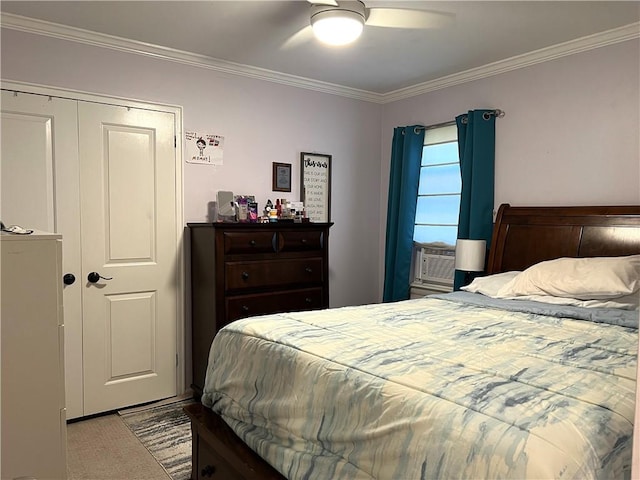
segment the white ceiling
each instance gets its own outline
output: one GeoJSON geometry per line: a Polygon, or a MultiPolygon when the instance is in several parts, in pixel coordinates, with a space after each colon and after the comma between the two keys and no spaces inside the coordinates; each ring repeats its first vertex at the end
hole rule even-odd
{"type": "MultiPolygon", "coordinates": [[[[372,1],[365,1],[368,7],[392,6],[455,13],[455,22],[450,26],[425,30],[395,29],[366,26],[363,34],[355,44],[345,47],[327,47],[312,39],[293,47],[283,48],[287,39],[309,23],[309,5],[305,0],[285,1],[268,0],[258,1],[1,1],[0,8],[2,12],[46,21],[181,51],[217,60],[233,62],[230,68],[248,66],[298,77],[378,94],[385,94],[478,68],[561,44],[565,45],[595,34],[597,39],[637,37],[640,8],[640,1],[372,1]]],[[[19,17],[3,14],[3,25],[21,23],[19,17]]]]}

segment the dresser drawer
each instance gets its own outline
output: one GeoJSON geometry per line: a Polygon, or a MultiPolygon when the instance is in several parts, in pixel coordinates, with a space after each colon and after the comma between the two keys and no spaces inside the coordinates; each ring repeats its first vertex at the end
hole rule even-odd
{"type": "Polygon", "coordinates": [[[224,250],[225,254],[270,253],[276,252],[276,234],[273,232],[265,232],[258,231],[254,232],[223,232],[224,244],[224,250]]]}
{"type": "Polygon", "coordinates": [[[226,323],[246,317],[290,311],[299,311],[323,308],[323,289],[319,287],[307,289],[275,292],[227,297],[226,302],[226,323]]]}
{"type": "Polygon", "coordinates": [[[312,258],[296,258],[292,259],[236,262],[225,262],[225,286],[227,291],[231,290],[251,288],[265,288],[293,284],[319,283],[323,281],[323,260],[320,256],[312,258]]]}
{"type": "Polygon", "coordinates": [[[324,234],[322,230],[303,230],[301,231],[287,231],[279,233],[279,249],[281,252],[294,251],[298,251],[321,250],[323,246],[324,234]]]}

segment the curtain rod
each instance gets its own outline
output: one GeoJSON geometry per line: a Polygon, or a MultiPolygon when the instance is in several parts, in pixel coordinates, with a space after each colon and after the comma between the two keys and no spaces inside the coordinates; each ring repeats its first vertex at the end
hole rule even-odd
{"type": "MultiPolygon", "coordinates": [[[[414,129],[415,133],[418,133],[419,130],[427,130],[456,124],[455,120],[453,121],[445,122],[433,125],[427,126],[416,126],[414,129]]],[[[494,110],[486,112],[482,115],[485,117],[485,120],[488,120],[491,116],[495,116],[497,118],[501,118],[505,116],[505,111],[498,109],[494,109],[494,110]]]]}
{"type": "Polygon", "coordinates": [[[444,127],[456,125],[456,121],[454,120],[452,121],[444,122],[432,125],[426,126],[420,126],[416,127],[416,130],[427,130],[444,127]]]}

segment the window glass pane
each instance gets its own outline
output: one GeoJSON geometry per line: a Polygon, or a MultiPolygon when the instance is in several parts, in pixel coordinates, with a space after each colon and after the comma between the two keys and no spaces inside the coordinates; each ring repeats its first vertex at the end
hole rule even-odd
{"type": "Polygon", "coordinates": [[[422,243],[439,242],[443,242],[453,247],[455,246],[457,231],[457,226],[426,226],[416,225],[414,232],[414,241],[422,243]]]}
{"type": "Polygon", "coordinates": [[[421,243],[442,242],[454,246],[456,241],[461,185],[457,136],[457,128],[455,124],[450,124],[425,130],[425,140],[423,148],[419,184],[419,193],[415,221],[414,240],[421,243]]]}
{"type": "Polygon", "coordinates": [[[457,142],[452,142],[443,144],[423,146],[421,166],[439,164],[444,163],[459,162],[458,146],[457,142]]]}
{"type": "Polygon", "coordinates": [[[451,164],[421,168],[419,184],[419,195],[449,193],[459,193],[461,190],[461,178],[459,164],[451,164]]]}
{"type": "Polygon", "coordinates": [[[442,195],[444,196],[422,197],[418,197],[415,224],[423,223],[436,224],[442,224],[457,225],[459,212],[460,199],[460,195],[442,195]]]}

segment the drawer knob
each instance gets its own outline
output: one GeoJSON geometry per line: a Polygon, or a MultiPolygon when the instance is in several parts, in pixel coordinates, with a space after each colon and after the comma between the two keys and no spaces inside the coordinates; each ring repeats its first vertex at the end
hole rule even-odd
{"type": "Polygon", "coordinates": [[[307,243],[307,239],[303,238],[302,240],[301,238],[301,243],[304,244],[306,244],[307,243]]]}
{"type": "Polygon", "coordinates": [[[204,477],[212,477],[216,470],[215,466],[211,465],[206,465],[201,471],[201,476],[204,477]]]}
{"type": "Polygon", "coordinates": [[[250,246],[254,247],[256,245],[256,241],[255,240],[251,240],[249,243],[250,246]]]}
{"type": "Polygon", "coordinates": [[[307,304],[311,304],[312,303],[312,299],[308,297],[306,299],[305,297],[305,301],[307,304]]]}
{"type": "Polygon", "coordinates": [[[243,312],[247,312],[249,311],[249,307],[247,305],[243,305],[241,308],[241,309],[243,312]]]}
{"type": "Polygon", "coordinates": [[[305,270],[308,273],[312,273],[313,271],[311,267],[306,267],[305,270]]]}
{"type": "Polygon", "coordinates": [[[242,279],[246,280],[247,279],[249,278],[249,273],[245,271],[243,271],[241,275],[242,279]]]}

